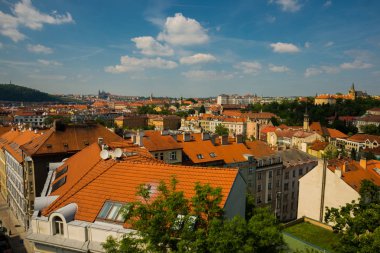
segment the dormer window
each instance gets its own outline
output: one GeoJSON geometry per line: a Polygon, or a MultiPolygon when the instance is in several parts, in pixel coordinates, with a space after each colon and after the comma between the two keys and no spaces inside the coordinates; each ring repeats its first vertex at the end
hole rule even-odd
{"type": "Polygon", "coordinates": [[[197,158],[199,159],[203,159],[204,158],[202,154],[197,154],[197,158]]]}
{"type": "Polygon", "coordinates": [[[53,225],[53,235],[59,235],[63,236],[64,234],[64,224],[62,220],[59,216],[55,216],[52,221],[53,225]]]}

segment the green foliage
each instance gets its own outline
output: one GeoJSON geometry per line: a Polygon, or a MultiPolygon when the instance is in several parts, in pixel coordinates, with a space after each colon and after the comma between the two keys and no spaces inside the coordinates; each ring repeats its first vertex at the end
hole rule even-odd
{"type": "Polygon", "coordinates": [[[202,104],[198,111],[198,113],[205,113],[206,112],[204,104],[203,106],[202,104]]]}
{"type": "Polygon", "coordinates": [[[60,99],[49,94],[33,89],[25,87],[12,84],[0,84],[0,100],[3,101],[13,101],[34,102],[51,102],[53,101],[58,102],[62,101],[60,99]]]}
{"type": "Polygon", "coordinates": [[[367,125],[361,126],[361,131],[366,134],[379,135],[380,135],[380,125],[378,126],[377,126],[373,124],[371,124],[367,125]]]}
{"type": "Polygon", "coordinates": [[[192,115],[195,114],[195,110],[193,109],[189,109],[188,112],[188,114],[192,115]]]}
{"type": "Polygon", "coordinates": [[[273,126],[277,126],[280,125],[280,124],[277,118],[275,117],[271,117],[271,124],[272,122],[273,126]]]}
{"type": "Polygon", "coordinates": [[[140,114],[156,114],[167,115],[171,114],[167,107],[163,106],[165,107],[161,108],[161,111],[157,111],[154,109],[158,106],[154,105],[142,105],[144,106],[137,107],[137,113],[140,114]]]}
{"type": "Polygon", "coordinates": [[[177,180],[173,177],[169,185],[162,182],[156,187],[149,185],[141,185],[137,190],[137,195],[141,201],[131,203],[124,208],[124,219],[137,231],[132,234],[127,234],[119,241],[112,237],[107,238],[106,242],[102,244],[107,253],[126,252],[195,252],[199,253],[220,252],[278,252],[284,244],[280,230],[275,218],[268,209],[255,209],[251,218],[247,221],[237,216],[231,220],[225,220],[222,209],[220,205],[222,197],[220,188],[214,188],[209,185],[196,184],[194,189],[195,193],[194,197],[189,200],[184,197],[184,192],[176,190],[177,180]],[[154,199],[151,193],[154,192],[154,199]]]}
{"type": "Polygon", "coordinates": [[[333,229],[339,236],[338,245],[334,248],[338,252],[380,252],[380,187],[368,180],[364,180],[361,185],[360,192],[361,197],[359,203],[353,202],[347,204],[339,209],[335,208],[327,209],[325,221],[334,223],[333,229]]]}
{"type": "Polygon", "coordinates": [[[45,118],[44,123],[44,124],[49,126],[52,125],[55,120],[58,120],[64,124],[68,124],[72,122],[71,121],[70,117],[58,115],[49,115],[49,116],[45,118]]]}
{"type": "Polygon", "coordinates": [[[195,104],[198,102],[193,98],[189,98],[185,100],[190,101],[195,104]]]}
{"type": "Polygon", "coordinates": [[[228,128],[224,127],[222,124],[218,124],[215,128],[215,133],[219,135],[220,136],[228,135],[229,133],[229,132],[228,128]]]}

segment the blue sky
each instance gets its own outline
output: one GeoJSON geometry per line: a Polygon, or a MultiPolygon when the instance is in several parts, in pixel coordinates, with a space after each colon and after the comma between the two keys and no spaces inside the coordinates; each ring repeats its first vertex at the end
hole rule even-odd
{"type": "Polygon", "coordinates": [[[346,92],[353,81],[358,90],[364,90],[371,94],[380,94],[380,1],[358,0],[256,0],[239,1],[207,0],[192,1],[96,0],[16,0],[0,0],[0,82],[5,83],[11,82],[51,93],[70,93],[95,94],[100,89],[123,95],[143,95],[196,97],[215,96],[221,93],[254,94],[270,96],[313,95],[317,93],[346,92]]]}

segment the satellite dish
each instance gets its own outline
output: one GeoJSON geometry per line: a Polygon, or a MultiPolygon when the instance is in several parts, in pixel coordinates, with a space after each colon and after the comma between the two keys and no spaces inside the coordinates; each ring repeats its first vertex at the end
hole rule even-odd
{"type": "Polygon", "coordinates": [[[102,150],[100,153],[100,157],[104,160],[108,159],[109,157],[109,152],[106,150],[102,150]]]}
{"type": "Polygon", "coordinates": [[[113,152],[114,157],[119,158],[121,157],[123,153],[121,149],[120,148],[116,148],[113,152]]]}

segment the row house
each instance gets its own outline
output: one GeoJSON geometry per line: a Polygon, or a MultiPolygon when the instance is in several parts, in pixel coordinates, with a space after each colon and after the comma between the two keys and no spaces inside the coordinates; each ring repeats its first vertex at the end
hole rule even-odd
{"type": "Polygon", "coordinates": [[[48,116],[48,114],[44,112],[25,112],[19,111],[21,112],[16,112],[14,116],[14,123],[17,124],[27,124],[31,127],[36,128],[41,128],[44,126],[44,122],[45,120],[48,116]]]}
{"type": "MultiPolygon", "coordinates": [[[[199,183],[221,188],[222,198],[220,205],[224,210],[225,218],[231,218],[237,215],[244,217],[245,209],[245,183],[237,169],[194,167],[164,164],[150,156],[145,149],[131,146],[118,146],[122,151],[122,156],[116,159],[98,157],[103,148],[95,143],[70,158],[60,167],[55,171],[47,187],[47,196],[43,196],[36,201],[36,210],[32,218],[32,226],[27,238],[34,246],[35,252],[104,252],[102,245],[109,236],[120,237],[128,233],[135,232],[134,228],[124,222],[121,211],[126,204],[140,200],[136,193],[138,186],[143,184],[152,186],[153,190],[162,180],[168,184],[174,175],[178,182],[176,190],[183,191],[186,198],[193,198],[195,184],[199,183]]],[[[107,151],[111,152],[115,150],[112,143],[105,143],[112,149],[107,151]]]]}
{"type": "Polygon", "coordinates": [[[279,213],[280,220],[285,221],[289,220],[293,220],[297,218],[298,200],[299,188],[299,184],[298,182],[300,178],[311,170],[316,167],[318,163],[317,159],[313,157],[302,151],[295,149],[289,149],[287,150],[279,151],[278,155],[279,154],[282,159],[283,164],[282,177],[282,182],[281,186],[282,188],[278,194],[280,195],[281,209],[279,213]]]}
{"type": "Polygon", "coordinates": [[[379,127],[380,123],[380,115],[376,115],[366,114],[360,117],[357,117],[355,121],[355,126],[358,128],[359,132],[363,132],[363,127],[370,125],[374,125],[377,127],[379,127]]]}
{"type": "Polygon", "coordinates": [[[380,146],[380,136],[375,135],[363,134],[356,134],[347,138],[336,138],[336,147],[344,149],[348,152],[352,152],[350,151],[354,150],[359,153],[362,149],[372,149],[376,148],[380,146]]]}

